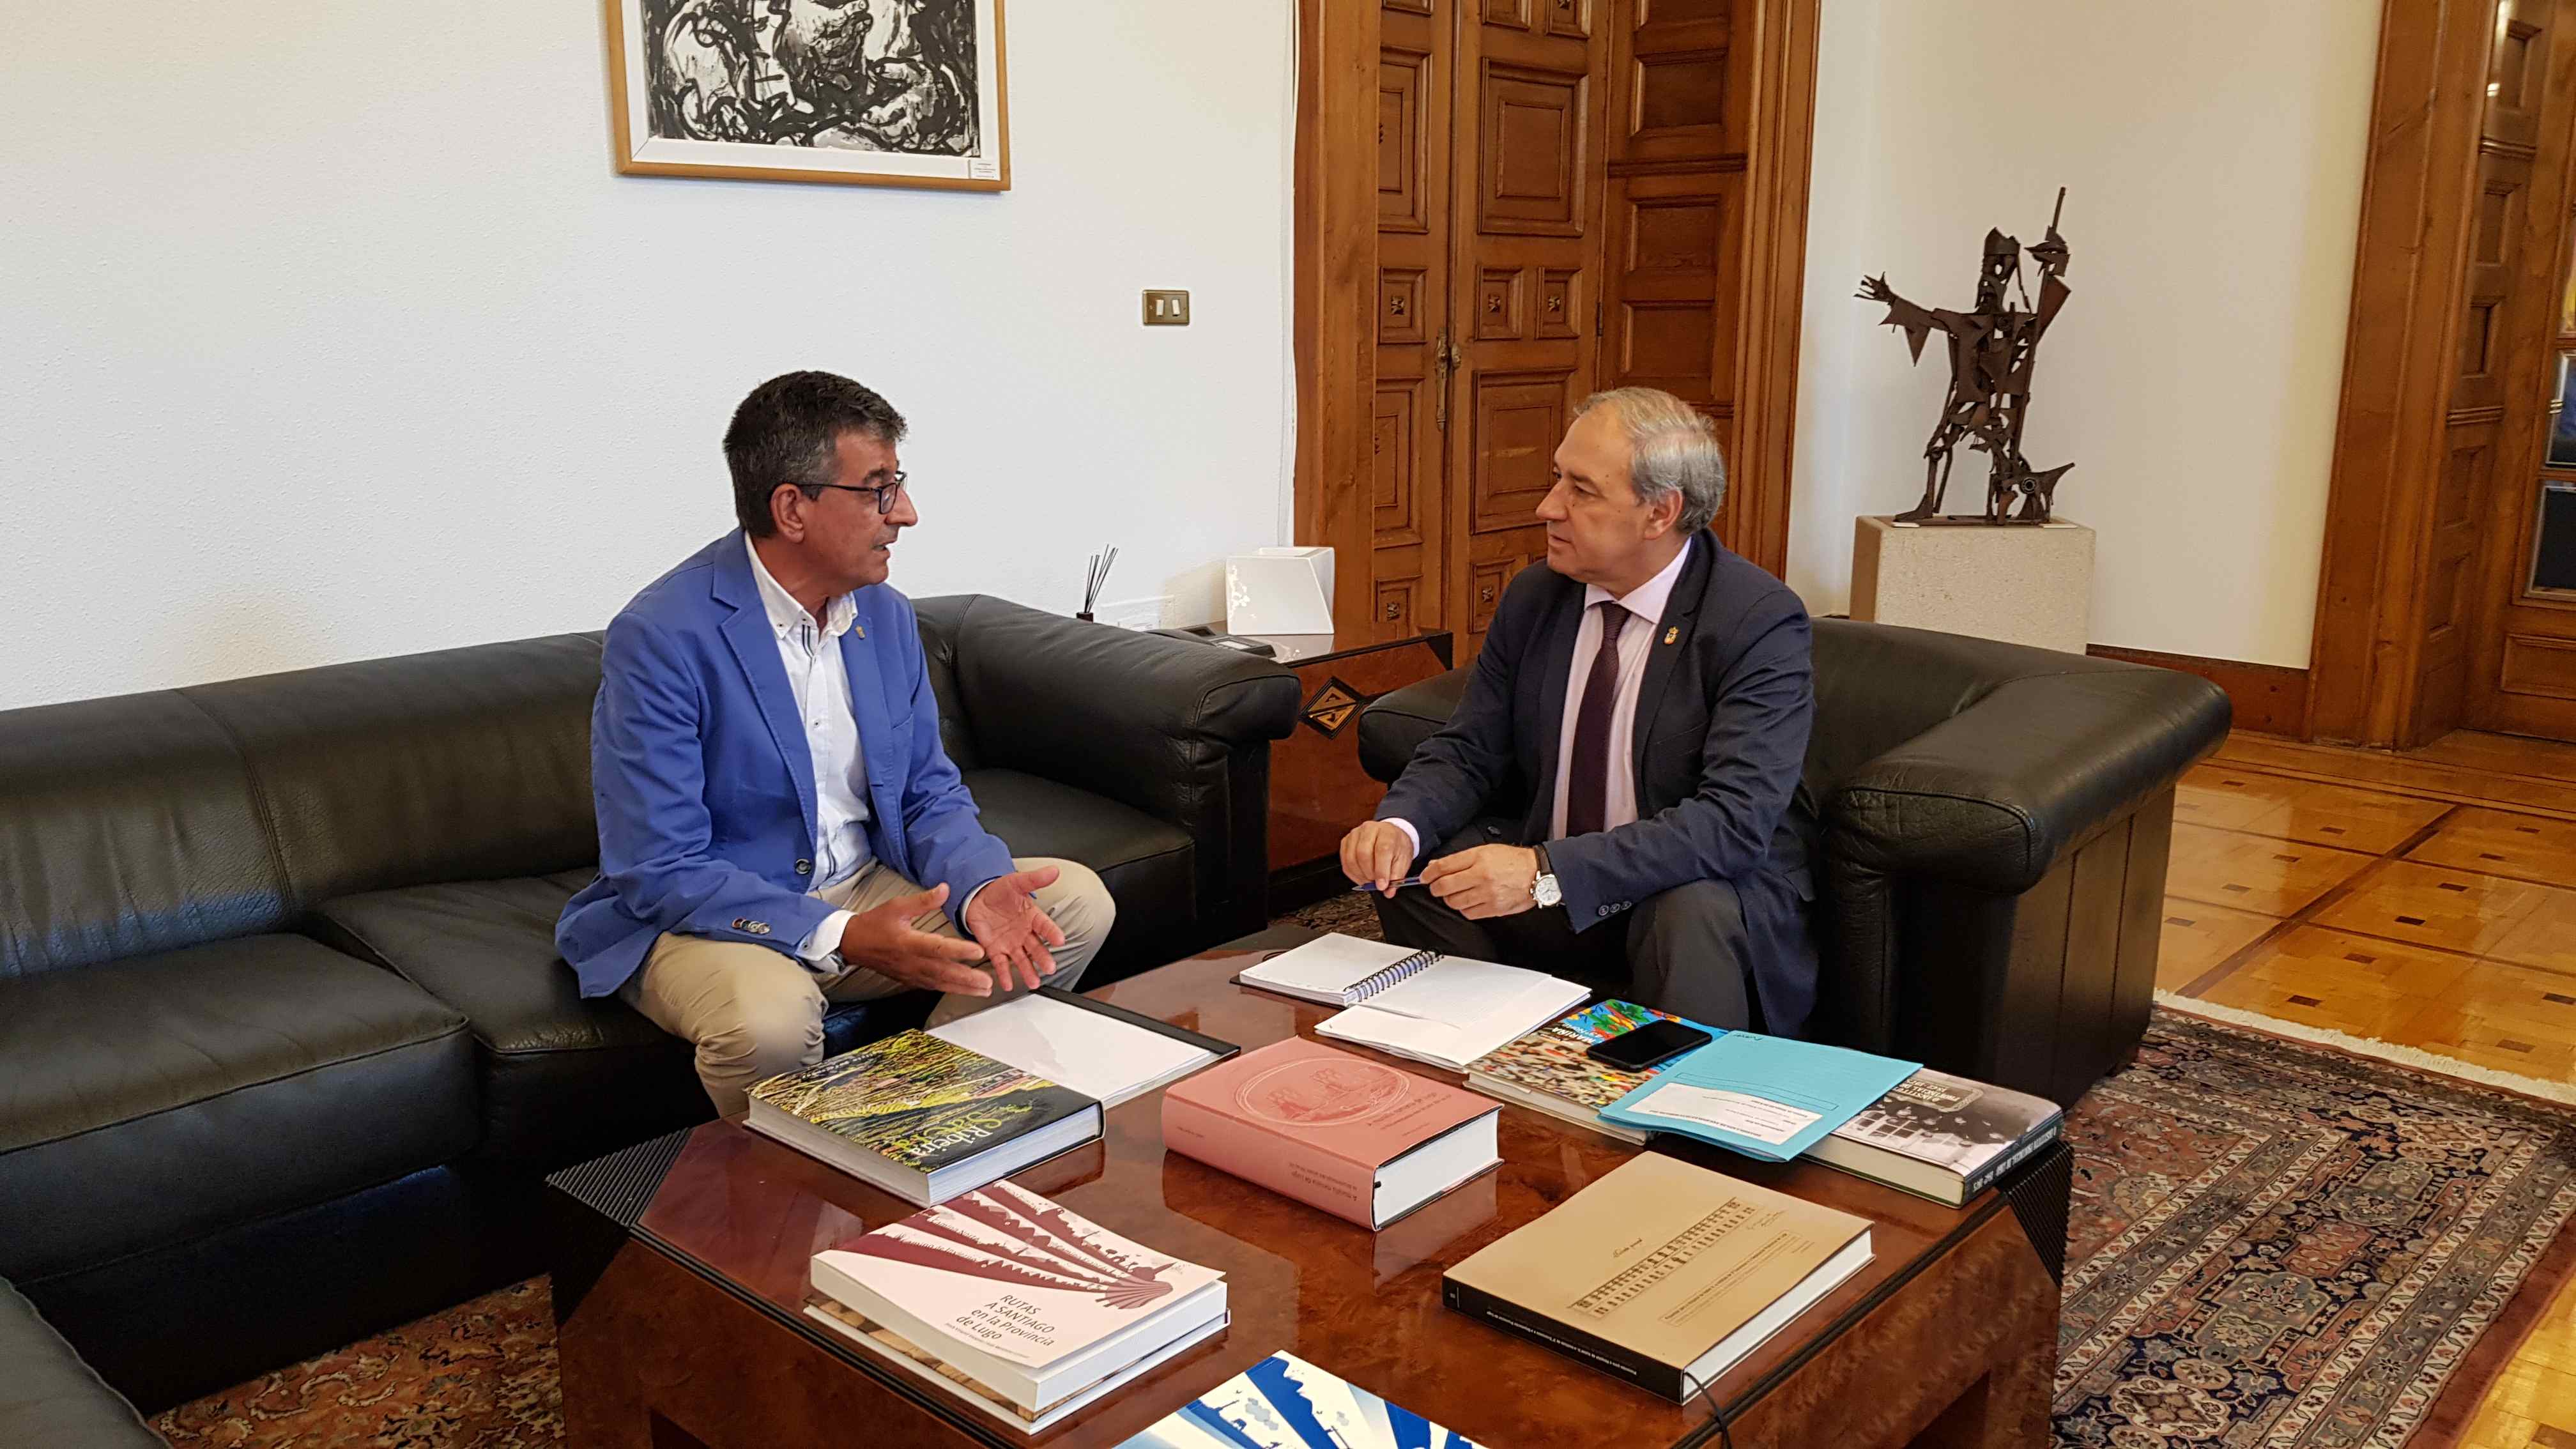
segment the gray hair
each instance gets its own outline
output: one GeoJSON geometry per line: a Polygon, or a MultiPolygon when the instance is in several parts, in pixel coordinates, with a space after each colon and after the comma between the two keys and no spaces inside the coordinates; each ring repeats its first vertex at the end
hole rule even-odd
{"type": "Polygon", "coordinates": [[[1683,501],[1676,527],[1686,535],[1708,527],[1723,505],[1727,483],[1726,468],[1713,423],[1674,395],[1653,388],[1625,387],[1592,394],[1577,411],[1576,418],[1606,404],[1614,409],[1631,449],[1630,480],[1638,499],[1651,506],[1678,492],[1683,501]]]}

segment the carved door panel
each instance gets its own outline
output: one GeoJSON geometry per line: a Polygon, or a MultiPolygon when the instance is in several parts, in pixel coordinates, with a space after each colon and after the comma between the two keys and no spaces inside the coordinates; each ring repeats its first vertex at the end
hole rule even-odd
{"type": "Polygon", "coordinates": [[[1457,363],[1449,453],[1450,621],[1472,657],[1512,574],[1544,556],[1544,538],[1533,511],[1551,486],[1552,455],[1577,404],[1595,386],[1601,249],[1598,183],[1608,47],[1602,24],[1611,0],[1459,0],[1453,109],[1453,256],[1449,293],[1457,363]]]}
{"type": "MultiPolygon", "coordinates": [[[[1738,43],[1735,0],[1654,0],[1618,7],[1606,134],[1605,300],[1600,387],[1649,386],[1672,393],[1715,420],[1732,475],[1743,474],[1737,443],[1737,374],[1753,81],[1750,46],[1738,43]]],[[[1745,490],[1732,487],[1714,527],[1721,539],[1742,552],[1752,545],[1743,506],[1745,490]]]]}
{"type": "Polygon", "coordinates": [[[1386,642],[1443,626],[1447,616],[1446,443],[1451,427],[1447,398],[1450,168],[1451,11],[1460,0],[1382,0],[1379,111],[1377,131],[1378,263],[1372,415],[1372,546],[1369,637],[1386,642]]]}
{"type": "MultiPolygon", "coordinates": [[[[2430,543],[2423,698],[2431,709],[2458,697],[2462,724],[2576,741],[2576,421],[2561,406],[2576,383],[2576,262],[2570,255],[2569,161],[2576,148],[2576,0],[2517,0],[2501,7],[2490,53],[2458,356],[2430,543]]],[[[2419,724],[2429,734],[2449,723],[2437,718],[2419,724]]]]}

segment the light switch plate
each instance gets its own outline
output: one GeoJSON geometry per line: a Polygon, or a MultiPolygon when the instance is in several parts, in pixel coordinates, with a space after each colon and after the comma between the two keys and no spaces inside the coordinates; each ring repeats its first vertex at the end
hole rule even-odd
{"type": "Polygon", "coordinates": [[[1190,321],[1190,293],[1186,290],[1168,290],[1148,289],[1143,292],[1143,323],[1148,326],[1188,326],[1190,321]]]}

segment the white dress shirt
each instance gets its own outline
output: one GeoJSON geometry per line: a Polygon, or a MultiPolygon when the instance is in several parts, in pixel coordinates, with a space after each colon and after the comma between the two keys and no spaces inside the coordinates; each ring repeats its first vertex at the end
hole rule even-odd
{"type": "MultiPolygon", "coordinates": [[[[870,818],[863,753],[840,642],[855,622],[855,605],[847,593],[831,599],[822,626],[771,575],[746,535],[753,576],[776,640],[810,755],[816,790],[816,832],[811,889],[816,893],[852,878],[873,859],[865,828],[870,818]]],[[[837,946],[853,913],[837,910],[800,944],[796,953],[810,964],[838,973],[837,946]]]]}
{"type": "MultiPolygon", "coordinates": [[[[1638,703],[1646,662],[1656,642],[1662,615],[1691,550],[1686,546],[1659,572],[1625,596],[1615,596],[1598,584],[1586,586],[1582,617],[1574,647],[1560,725],[1557,764],[1548,840],[1565,838],[1566,811],[1575,732],[1585,686],[1601,646],[1602,622],[1596,605],[1608,600],[1634,616],[1622,629],[1616,642],[1618,669],[1607,754],[1611,766],[1605,794],[1604,829],[1616,828],[1638,819],[1632,749],[1638,703]]],[[[1424,846],[1413,823],[1395,818],[1393,822],[1412,840],[1417,858],[1424,846]]]]}

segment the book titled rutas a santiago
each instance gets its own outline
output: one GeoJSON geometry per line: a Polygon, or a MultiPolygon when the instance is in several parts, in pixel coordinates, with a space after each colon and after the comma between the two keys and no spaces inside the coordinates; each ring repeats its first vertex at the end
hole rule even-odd
{"type": "Polygon", "coordinates": [[[984,1185],[1059,1152],[1099,1138],[1104,1111],[1099,1100],[917,1029],[901,1033],[753,1086],[746,1125],[917,1204],[926,1205],[984,1185]]]}
{"type": "Polygon", "coordinates": [[[1686,1401],[1868,1263],[1872,1252],[1869,1220],[1727,1177],[1670,1156],[1650,1153],[1632,1158],[1549,1212],[1473,1254],[1443,1274],[1444,1304],[1677,1402],[1686,1401]]]}
{"type": "Polygon", "coordinates": [[[1024,1432],[1041,1430],[1226,1327],[1227,1289],[1220,1271],[1140,1245],[1011,1182],[968,1193],[813,1255],[807,1314],[896,1365],[1024,1432]]]}

